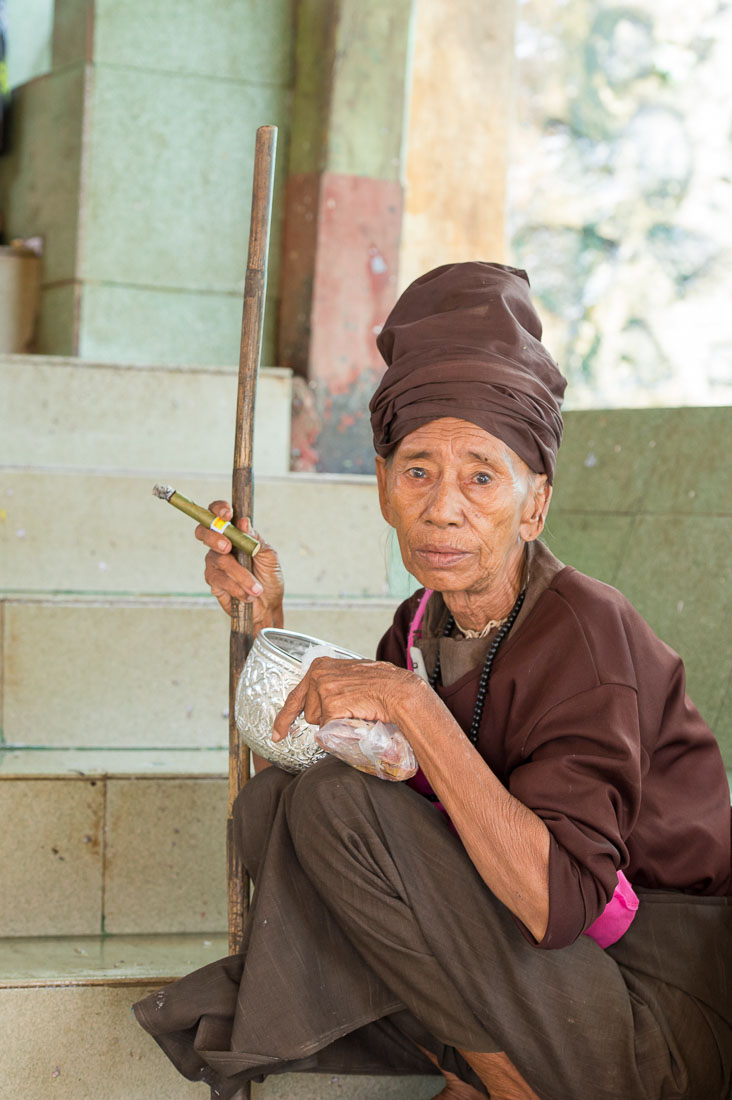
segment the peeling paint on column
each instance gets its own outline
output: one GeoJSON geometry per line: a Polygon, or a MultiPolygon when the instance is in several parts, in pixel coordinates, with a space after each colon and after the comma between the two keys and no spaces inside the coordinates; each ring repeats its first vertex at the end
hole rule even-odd
{"type": "Polygon", "coordinates": [[[373,457],[368,420],[368,400],[384,369],[374,342],[397,295],[397,278],[403,202],[402,181],[407,87],[409,83],[413,0],[330,0],[305,0],[297,7],[297,72],[293,104],[292,140],[284,236],[278,364],[292,368],[303,380],[295,385],[292,424],[292,465],[296,471],[373,472],[373,457]]]}
{"type": "Polygon", "coordinates": [[[291,262],[285,264],[284,299],[287,303],[287,317],[282,318],[282,363],[309,377],[310,399],[299,390],[293,413],[293,468],[333,472],[373,472],[373,454],[368,417],[368,401],[383,372],[383,363],[376,347],[376,338],[396,298],[402,203],[401,185],[395,182],[324,173],[320,184],[315,232],[301,218],[312,202],[312,180],[291,181],[293,204],[289,210],[285,239],[291,262]],[[309,276],[307,257],[314,263],[314,275],[309,276]]]}

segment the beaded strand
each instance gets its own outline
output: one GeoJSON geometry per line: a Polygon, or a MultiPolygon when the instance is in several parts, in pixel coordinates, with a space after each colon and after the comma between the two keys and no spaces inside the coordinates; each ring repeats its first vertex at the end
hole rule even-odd
{"type": "MultiPolygon", "coordinates": [[[[526,593],[525,587],[520,593],[512,610],[496,635],[488,651],[480,676],[477,694],[469,736],[471,743],[476,744],[484,706],[492,665],[499,647],[511,629],[522,607],[526,593]]],[[[439,644],[435,665],[432,673],[429,677],[429,684],[434,689],[440,676],[441,666],[439,644]]],[[[455,623],[454,617],[450,614],[441,637],[449,636],[455,623]]]]}

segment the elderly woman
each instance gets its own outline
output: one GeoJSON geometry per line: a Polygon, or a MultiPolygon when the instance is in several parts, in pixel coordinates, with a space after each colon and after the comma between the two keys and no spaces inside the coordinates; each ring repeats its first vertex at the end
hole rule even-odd
{"type": "MultiPolygon", "coordinates": [[[[371,404],[381,509],[397,536],[405,566],[425,587],[399,607],[374,661],[316,661],[279,713],[272,736],[282,738],[300,711],[313,724],[347,716],[396,722],[410,742],[421,769],[407,784],[385,783],[331,758],[296,777],[261,766],[238,800],[236,814],[242,858],[256,885],[242,955],[218,961],[135,1006],[138,1018],[185,1076],[206,1081],[224,1099],[254,1076],[293,1070],[362,1073],[445,1073],[444,1097],[507,1100],[724,1100],[732,1071],[732,887],[729,792],[715,739],[685,694],[683,665],[618,592],[560,563],[538,539],[546,519],[560,437],[564,380],[544,348],[525,273],[494,264],[470,263],[437,268],[412,284],[397,303],[378,340],[388,368],[371,404]]],[[[282,583],[275,551],[265,545],[250,576],[212,533],[200,528],[197,536],[209,546],[206,579],[225,608],[233,595],[253,601],[256,627],[282,624],[282,583]]]]}

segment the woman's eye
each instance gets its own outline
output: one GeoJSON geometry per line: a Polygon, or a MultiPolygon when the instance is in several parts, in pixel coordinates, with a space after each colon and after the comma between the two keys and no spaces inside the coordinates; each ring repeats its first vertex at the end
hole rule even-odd
{"type": "Polygon", "coordinates": [[[490,474],[484,472],[480,472],[475,475],[475,481],[480,485],[487,485],[491,483],[492,479],[490,474]]]}
{"type": "Polygon", "coordinates": [[[422,479],[426,477],[426,471],[422,468],[417,467],[409,468],[407,472],[409,477],[416,479],[422,479]]]}

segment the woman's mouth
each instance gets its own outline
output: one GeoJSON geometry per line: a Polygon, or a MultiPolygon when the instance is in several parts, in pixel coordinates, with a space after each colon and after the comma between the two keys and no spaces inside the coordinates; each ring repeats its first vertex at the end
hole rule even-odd
{"type": "Polygon", "coordinates": [[[416,548],[414,552],[418,559],[428,566],[439,568],[446,568],[453,567],[469,557],[469,552],[453,547],[424,546],[416,548]]]}

